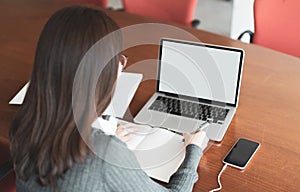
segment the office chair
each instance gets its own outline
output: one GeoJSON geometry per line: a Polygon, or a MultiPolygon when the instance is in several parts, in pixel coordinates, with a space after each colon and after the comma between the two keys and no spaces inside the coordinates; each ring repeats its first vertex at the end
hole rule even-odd
{"type": "Polygon", "coordinates": [[[79,3],[90,4],[103,8],[107,8],[108,4],[108,0],[65,0],[63,1],[72,2],[79,3]]]}
{"type": "Polygon", "coordinates": [[[299,20],[300,14],[299,8],[300,8],[300,0],[255,0],[254,5],[254,19],[255,33],[248,30],[242,33],[238,38],[239,40],[246,34],[250,35],[250,42],[269,48],[285,53],[298,57],[300,57],[300,24],[299,20]]]}
{"type": "Polygon", "coordinates": [[[16,186],[15,181],[16,183],[16,178],[15,174],[13,170],[13,165],[10,154],[9,146],[9,142],[5,139],[2,137],[0,137],[0,154],[1,152],[0,159],[0,191],[11,192],[16,192],[16,186]]]}
{"type": "Polygon", "coordinates": [[[197,4],[197,0],[141,0],[122,0],[124,11],[131,13],[140,15],[154,18],[163,20],[170,21],[190,26],[196,27],[200,24],[200,20],[193,20],[195,9],[197,4]]]}

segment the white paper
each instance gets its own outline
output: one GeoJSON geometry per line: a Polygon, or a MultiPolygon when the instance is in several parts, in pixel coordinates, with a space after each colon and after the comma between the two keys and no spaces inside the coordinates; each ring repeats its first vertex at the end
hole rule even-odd
{"type": "Polygon", "coordinates": [[[111,103],[103,113],[103,115],[113,115],[111,116],[122,118],[124,115],[136,91],[142,79],[142,75],[143,74],[122,72],[118,79],[113,97],[111,103]]]}
{"type": "Polygon", "coordinates": [[[28,83],[26,83],[20,91],[15,96],[9,103],[9,104],[13,104],[20,105],[23,103],[25,96],[29,85],[29,81],[28,83]]]}
{"type": "Polygon", "coordinates": [[[170,179],[170,178],[178,169],[182,163],[184,159],[185,155],[185,150],[173,158],[169,161],[159,166],[151,168],[142,168],[146,173],[149,177],[168,183],[170,179]]]}
{"type": "Polygon", "coordinates": [[[176,172],[183,161],[185,156],[185,146],[183,140],[183,136],[177,134],[167,130],[159,128],[153,128],[147,125],[141,125],[124,121],[117,120],[125,129],[132,129],[132,138],[126,143],[129,149],[133,151],[142,169],[146,172],[149,177],[160,180],[164,182],[168,182],[172,174],[176,172]]]}
{"type": "Polygon", "coordinates": [[[183,140],[182,142],[183,137],[167,130],[161,129],[155,129],[156,131],[148,136],[146,136],[144,140],[140,143],[134,152],[141,167],[147,174],[149,176],[153,178],[161,181],[168,182],[172,174],[175,173],[183,161],[185,156],[185,148],[183,140]]]}
{"type": "Polygon", "coordinates": [[[121,120],[118,120],[118,123],[125,129],[132,134],[132,138],[128,141],[126,143],[127,147],[131,150],[135,150],[139,145],[152,130],[152,128],[148,126],[142,125],[138,125],[134,123],[129,122],[121,120]]]}
{"type": "Polygon", "coordinates": [[[116,134],[117,126],[117,122],[115,121],[111,121],[105,120],[101,117],[97,118],[92,124],[92,127],[97,129],[101,129],[106,135],[114,135],[116,134]]]}
{"type": "MultiPolygon", "coordinates": [[[[111,115],[115,117],[120,117],[121,119],[124,115],[137,89],[142,79],[142,75],[143,74],[122,72],[118,78],[114,94],[112,100],[110,104],[104,112],[103,115],[111,115]]],[[[9,104],[13,104],[20,105],[22,104],[26,94],[29,85],[29,81],[17,94],[9,103],[9,104]]]]}

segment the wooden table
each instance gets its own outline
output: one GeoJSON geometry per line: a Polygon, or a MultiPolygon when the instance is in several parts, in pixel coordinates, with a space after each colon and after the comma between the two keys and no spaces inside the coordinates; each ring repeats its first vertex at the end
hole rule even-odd
{"type": "MultiPolygon", "coordinates": [[[[195,186],[193,191],[207,191],[217,186],[217,176],[222,166],[222,159],[237,139],[241,137],[252,139],[261,143],[261,147],[248,166],[243,172],[229,166],[222,175],[222,182],[224,191],[299,191],[300,187],[300,87],[300,59],[254,45],[249,45],[219,35],[173,24],[194,35],[205,43],[210,43],[243,48],[246,52],[242,81],[239,107],[226,135],[221,143],[214,143],[204,155],[198,168],[199,179],[195,186]]],[[[66,3],[54,2],[47,0],[29,0],[25,2],[14,0],[0,0],[0,70],[0,133],[2,137],[8,137],[9,126],[19,106],[8,106],[8,102],[29,79],[38,38],[42,28],[49,16],[56,10],[67,5],[66,3]]],[[[144,45],[131,48],[124,51],[129,58],[129,65],[134,66],[138,62],[148,59],[156,59],[158,54],[158,46],[152,45],[144,45]]],[[[130,106],[131,115],[135,115],[155,90],[155,80],[147,80],[141,84],[130,106]]],[[[124,13],[107,10],[107,14],[114,18],[121,27],[139,23],[158,22],[154,20],[124,13]]],[[[133,67],[132,71],[141,72],[146,80],[156,74],[156,62],[150,61],[138,67],[133,67]]],[[[136,38],[146,38],[148,33],[155,33],[155,31],[145,31],[145,33],[133,34],[136,38]]],[[[128,71],[132,70],[129,66],[128,71]]]]}

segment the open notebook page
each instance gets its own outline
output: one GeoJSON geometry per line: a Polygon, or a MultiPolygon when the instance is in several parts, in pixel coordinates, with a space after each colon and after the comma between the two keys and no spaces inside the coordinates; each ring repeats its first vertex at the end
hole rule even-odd
{"type": "Polygon", "coordinates": [[[154,131],[150,134],[146,136],[133,152],[134,152],[141,167],[147,174],[147,175],[151,177],[165,182],[169,182],[170,176],[175,173],[183,161],[185,156],[185,148],[182,136],[164,129],[154,128],[154,131]]]}
{"type": "Polygon", "coordinates": [[[183,161],[185,156],[185,146],[183,140],[183,136],[177,134],[162,128],[153,128],[147,125],[141,125],[120,120],[118,121],[121,125],[132,133],[133,137],[126,143],[129,149],[131,149],[135,155],[142,169],[146,172],[148,176],[165,182],[169,182],[170,177],[179,167],[183,161]]]}

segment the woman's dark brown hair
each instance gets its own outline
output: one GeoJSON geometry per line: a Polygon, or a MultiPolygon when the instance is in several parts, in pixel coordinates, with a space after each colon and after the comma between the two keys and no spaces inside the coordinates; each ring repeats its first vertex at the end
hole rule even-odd
{"type": "Polygon", "coordinates": [[[96,66],[102,65],[101,75],[91,70],[86,70],[86,75],[79,82],[85,82],[86,87],[78,85],[74,93],[74,79],[78,70],[79,66],[84,67],[85,63],[81,62],[87,52],[98,40],[102,39],[108,34],[119,29],[116,23],[102,11],[91,8],[75,6],[77,7],[67,7],[56,12],[47,22],[40,36],[36,52],[30,84],[23,104],[16,115],[10,129],[11,151],[15,170],[18,177],[23,180],[27,180],[32,176],[36,176],[40,185],[50,185],[55,188],[57,179],[61,176],[76,163],[82,163],[91,152],[87,142],[91,130],[91,123],[96,118],[90,106],[94,105],[98,114],[102,113],[110,102],[115,83],[117,76],[119,56],[119,52],[121,49],[121,37],[120,33],[115,33],[102,47],[97,49],[103,56],[102,49],[111,58],[107,64],[100,62],[101,58],[89,60],[96,66]],[[78,125],[74,117],[74,111],[73,104],[77,101],[83,102],[75,106],[82,108],[80,118],[86,123],[81,124],[81,130],[78,129],[78,125]],[[95,95],[94,100],[89,99],[94,97],[78,98],[84,94],[80,94],[87,90],[94,93],[85,95],[95,95]],[[95,84],[94,90],[88,90],[93,86],[91,85],[95,84]]]}

